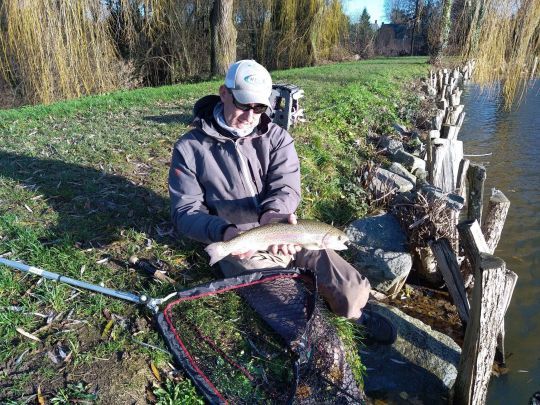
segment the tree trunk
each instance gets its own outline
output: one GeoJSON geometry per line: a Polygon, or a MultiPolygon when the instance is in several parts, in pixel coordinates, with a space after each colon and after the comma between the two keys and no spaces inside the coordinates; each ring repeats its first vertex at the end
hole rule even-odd
{"type": "Polygon", "coordinates": [[[233,0],[214,0],[211,16],[211,69],[212,75],[225,75],[229,66],[236,60],[236,43],[237,33],[233,23],[233,0]]]}
{"type": "Polygon", "coordinates": [[[421,0],[416,0],[415,7],[415,14],[414,19],[411,36],[410,53],[411,56],[414,56],[414,41],[415,33],[419,18],[419,4],[421,0]]]}
{"type": "Polygon", "coordinates": [[[453,0],[443,0],[443,6],[441,16],[439,36],[437,44],[434,48],[433,52],[430,59],[430,63],[434,65],[440,65],[443,54],[448,42],[449,35],[451,23],[451,11],[453,0]]]}

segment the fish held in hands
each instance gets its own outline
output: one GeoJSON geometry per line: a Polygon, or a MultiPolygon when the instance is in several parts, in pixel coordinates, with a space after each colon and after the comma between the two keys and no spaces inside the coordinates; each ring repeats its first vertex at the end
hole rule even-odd
{"type": "Polygon", "coordinates": [[[307,250],[320,250],[324,249],[341,250],[347,249],[346,244],[349,240],[346,234],[340,230],[330,225],[314,220],[298,220],[297,224],[283,223],[272,223],[254,228],[248,231],[242,233],[230,240],[225,242],[217,242],[209,245],[204,249],[210,256],[210,265],[212,265],[234,252],[246,252],[252,250],[266,250],[273,245],[291,244],[298,245],[307,250]]]}

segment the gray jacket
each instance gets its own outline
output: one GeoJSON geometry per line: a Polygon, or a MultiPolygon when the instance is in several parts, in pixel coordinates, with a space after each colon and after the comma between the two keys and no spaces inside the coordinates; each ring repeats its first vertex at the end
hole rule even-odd
{"type": "Polygon", "coordinates": [[[263,114],[254,134],[241,138],[236,138],[217,125],[213,117],[213,109],[220,100],[218,96],[206,96],[196,103],[194,109],[194,128],[180,138],[175,144],[169,174],[169,190],[171,201],[171,214],[173,223],[179,233],[193,239],[206,243],[221,241],[225,230],[232,223],[242,230],[246,230],[258,225],[259,216],[266,211],[271,210],[282,213],[294,213],[300,201],[300,175],[299,162],[292,137],[286,130],[271,122],[268,116],[263,114]]]}

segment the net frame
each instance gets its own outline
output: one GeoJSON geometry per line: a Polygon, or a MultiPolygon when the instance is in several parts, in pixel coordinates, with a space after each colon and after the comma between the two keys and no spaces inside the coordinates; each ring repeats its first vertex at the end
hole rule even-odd
{"type": "MultiPolygon", "coordinates": [[[[176,362],[180,364],[199,391],[210,404],[227,404],[228,402],[224,395],[217,389],[215,385],[199,366],[197,361],[189,351],[175,327],[171,315],[172,308],[183,302],[193,300],[270,282],[281,279],[297,279],[302,278],[312,285],[316,286],[313,273],[299,269],[289,269],[276,271],[252,272],[235,277],[220,279],[186,290],[177,293],[177,298],[167,304],[163,310],[155,315],[156,324],[176,362]]],[[[288,342],[287,348],[295,358],[292,371],[294,376],[293,383],[287,396],[287,403],[292,403],[297,389],[301,367],[309,356],[309,346],[307,339],[309,329],[314,311],[317,294],[316,288],[313,288],[311,297],[307,298],[305,330],[299,332],[299,337],[294,343],[288,342]]],[[[241,365],[236,366],[242,372],[241,365]]],[[[226,361],[235,362],[230,359],[226,361]]]]}

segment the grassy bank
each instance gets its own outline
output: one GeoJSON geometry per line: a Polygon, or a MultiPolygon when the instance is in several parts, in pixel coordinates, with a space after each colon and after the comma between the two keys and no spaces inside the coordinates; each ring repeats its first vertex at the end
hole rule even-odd
{"type": "MultiPolygon", "coordinates": [[[[173,290],[173,286],[157,283],[128,268],[129,256],[165,260],[170,266],[170,275],[181,289],[217,277],[200,245],[171,238],[168,208],[167,175],[172,143],[189,128],[192,106],[199,97],[216,92],[220,82],[201,83],[116,93],[49,105],[0,111],[0,254],[76,278],[121,290],[143,292],[159,297],[173,290]]],[[[0,273],[0,402],[32,397],[39,386],[47,399],[60,398],[70,390],[89,393],[99,385],[98,399],[117,398],[120,403],[136,398],[144,403],[145,388],[153,378],[148,364],[155,363],[165,374],[169,358],[166,353],[136,343],[141,342],[164,349],[163,343],[149,323],[150,317],[130,304],[19,274],[1,266],[0,273]],[[59,348],[71,353],[69,361],[53,362],[59,348]],[[37,335],[43,341],[37,342],[26,338],[16,331],[16,327],[37,335]],[[88,386],[67,385],[82,382],[88,386]],[[110,318],[114,321],[105,333],[110,318]]],[[[308,122],[292,130],[302,163],[303,199],[299,215],[342,225],[367,213],[369,208],[356,181],[357,169],[372,153],[366,142],[368,131],[385,133],[395,121],[406,124],[414,118],[418,100],[403,85],[427,72],[424,58],[400,58],[347,63],[274,72],[274,81],[296,84],[304,89],[306,97],[301,100],[308,122]]]]}

